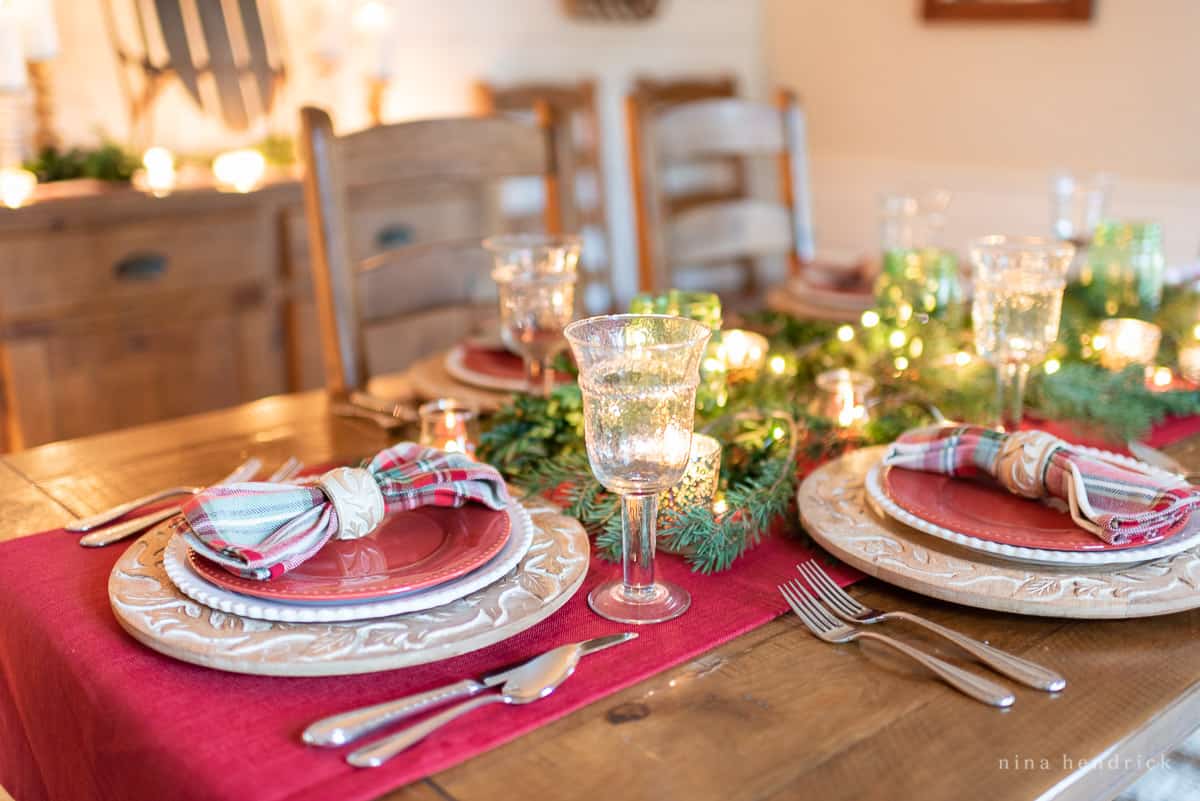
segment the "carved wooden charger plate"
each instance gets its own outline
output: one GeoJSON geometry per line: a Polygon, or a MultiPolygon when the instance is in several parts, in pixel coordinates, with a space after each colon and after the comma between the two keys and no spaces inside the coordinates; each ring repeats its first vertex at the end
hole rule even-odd
{"type": "Polygon", "coordinates": [[[869,470],[879,462],[886,448],[876,447],[853,452],[814,471],[797,490],[801,521],[810,535],[836,557],[873,577],[924,595],[969,606],[1028,615],[1074,618],[1128,618],[1166,614],[1200,607],[1200,553],[1196,548],[1151,562],[1115,569],[1026,565],[992,558],[919,532],[874,512],[869,506],[865,484],[869,470]]]}
{"type": "Polygon", "coordinates": [[[167,524],[149,531],[121,556],[109,577],[109,598],[117,620],[129,634],[152,649],[181,660],[221,670],[262,675],[295,676],[347,675],[399,668],[447,659],[497,643],[537,624],[562,607],[582,585],[589,563],[589,540],[581,524],[544,502],[524,501],[534,524],[534,540],[518,566],[498,581],[459,600],[428,610],[369,620],[329,623],[287,623],[249,619],[209,608],[183,595],[165,574],[162,554],[172,534],[167,524]]]}

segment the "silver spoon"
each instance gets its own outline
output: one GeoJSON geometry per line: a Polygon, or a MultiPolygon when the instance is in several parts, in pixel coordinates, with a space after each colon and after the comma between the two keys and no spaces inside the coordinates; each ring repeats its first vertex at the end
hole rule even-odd
{"type": "Polygon", "coordinates": [[[526,704],[548,696],[573,673],[583,651],[579,644],[572,644],[552,650],[514,670],[497,694],[482,695],[454,706],[415,725],[401,730],[349,754],[346,759],[349,764],[358,767],[376,767],[420,741],[448,723],[473,710],[493,703],[526,704]]]}

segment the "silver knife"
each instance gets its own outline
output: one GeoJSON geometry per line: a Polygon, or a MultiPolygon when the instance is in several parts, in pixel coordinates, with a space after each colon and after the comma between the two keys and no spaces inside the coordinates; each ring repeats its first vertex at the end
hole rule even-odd
{"type": "MultiPolygon", "coordinates": [[[[302,734],[303,742],[312,745],[334,747],[344,745],[393,722],[410,717],[456,699],[470,697],[492,687],[502,684],[516,671],[533,661],[533,660],[487,675],[480,680],[469,679],[423,693],[408,696],[395,700],[338,714],[313,722],[302,734]]],[[[578,648],[582,657],[628,641],[639,636],[634,632],[625,632],[561,646],[546,653],[578,648]]]]}

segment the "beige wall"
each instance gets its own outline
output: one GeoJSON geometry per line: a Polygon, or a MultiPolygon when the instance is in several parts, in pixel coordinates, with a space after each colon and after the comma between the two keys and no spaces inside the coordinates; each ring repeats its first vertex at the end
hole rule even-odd
{"type": "Polygon", "coordinates": [[[1167,226],[1168,255],[1176,260],[1195,257],[1200,229],[1200,3],[1195,0],[1098,0],[1091,23],[1036,24],[926,23],[920,19],[917,0],[765,0],[764,29],[770,80],[799,90],[808,109],[818,244],[840,252],[874,241],[874,195],[879,191],[947,186],[956,192],[951,228],[960,239],[988,230],[1045,228],[1048,215],[1048,173],[1055,168],[1114,171],[1119,177],[1112,210],[1120,216],[1158,216],[1167,226]]]}

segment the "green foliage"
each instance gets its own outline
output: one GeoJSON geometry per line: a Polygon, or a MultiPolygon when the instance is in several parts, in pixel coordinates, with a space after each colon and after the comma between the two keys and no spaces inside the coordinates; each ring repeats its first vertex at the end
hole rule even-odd
{"type": "Polygon", "coordinates": [[[110,141],[95,149],[74,148],[63,151],[53,147],[45,148],[25,167],[37,174],[39,182],[44,183],[83,178],[90,178],[107,181],[128,182],[139,165],[137,157],[110,141]]]}
{"type": "MultiPolygon", "coordinates": [[[[724,443],[720,484],[727,510],[717,515],[710,507],[695,506],[660,520],[659,540],[668,548],[685,554],[694,570],[706,573],[724,570],[782,520],[795,521],[791,506],[799,473],[850,448],[890,442],[906,430],[944,418],[982,422],[990,420],[995,389],[993,368],[969,355],[971,332],[934,320],[898,325],[884,321],[867,328],[856,326],[848,340],[838,336],[838,324],[797,320],[777,312],[764,312],[747,317],[746,325],[768,336],[772,355],[784,359],[784,372],[765,371],[757,380],[730,385],[726,407],[697,417],[696,426],[724,443]],[[860,431],[841,430],[814,407],[815,377],[823,370],[849,366],[876,379],[870,422],[860,431]]],[[[584,445],[581,396],[577,385],[558,387],[549,399],[520,396],[501,410],[482,439],[480,455],[530,492],[549,493],[589,529],[602,556],[618,559],[621,548],[621,501],[598,485],[589,468],[584,445]]],[[[1200,391],[1149,391],[1140,367],[1113,374],[1094,363],[1080,341],[1098,325],[1072,291],[1067,293],[1061,339],[1054,354],[1063,364],[1053,375],[1035,369],[1028,397],[1029,410],[1048,419],[1077,422],[1090,433],[1121,441],[1142,436],[1153,424],[1170,415],[1200,414],[1200,391]]],[[[1164,343],[1189,341],[1200,310],[1200,299],[1194,293],[1170,291],[1156,320],[1164,329],[1164,343]]],[[[1160,358],[1173,358],[1173,343],[1160,358]]]]}
{"type": "Polygon", "coordinates": [[[1052,375],[1044,375],[1032,386],[1033,404],[1039,413],[1049,419],[1075,422],[1082,431],[1102,431],[1117,442],[1140,438],[1150,427],[1169,416],[1200,414],[1200,392],[1156,392],[1147,388],[1142,366],[1132,366],[1121,372],[1114,373],[1092,364],[1076,362],[1067,364],[1052,375]]]}

